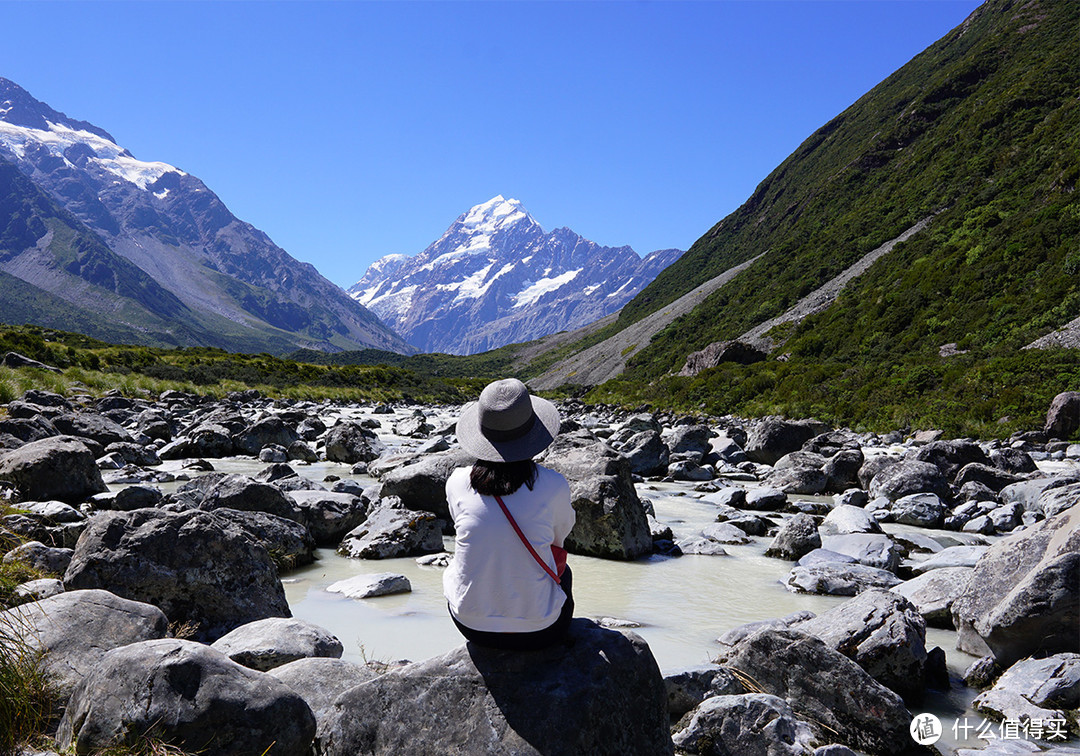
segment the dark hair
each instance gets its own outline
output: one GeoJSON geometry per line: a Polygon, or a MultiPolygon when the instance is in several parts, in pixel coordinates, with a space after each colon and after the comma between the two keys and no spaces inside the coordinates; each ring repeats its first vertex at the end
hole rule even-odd
{"type": "Polygon", "coordinates": [[[479,460],[471,467],[470,478],[471,487],[478,493],[483,495],[500,496],[512,494],[524,485],[531,490],[536,481],[537,471],[535,463],[530,459],[511,462],[498,462],[479,460]]]}

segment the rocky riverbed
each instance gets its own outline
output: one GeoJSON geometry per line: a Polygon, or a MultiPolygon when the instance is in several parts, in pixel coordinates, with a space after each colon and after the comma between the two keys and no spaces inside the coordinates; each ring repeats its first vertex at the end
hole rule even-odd
{"type": "Polygon", "coordinates": [[[29,602],[3,615],[35,647],[57,680],[58,746],[88,752],[150,725],[166,740],[211,753],[338,753],[756,753],[783,754],[903,753],[920,748],[909,729],[929,741],[935,725],[914,715],[937,714],[941,753],[1076,752],[1080,696],[1080,447],[1060,440],[1075,433],[1080,395],[1063,395],[1050,410],[1045,428],[1001,442],[942,440],[935,433],[877,436],[782,419],[680,418],[566,404],[561,436],[540,461],[570,479],[578,521],[570,541],[579,614],[572,647],[525,655],[492,654],[462,644],[446,618],[439,580],[453,543],[442,486],[451,469],[471,461],[456,449],[453,407],[340,406],[268,400],[250,391],[216,402],[171,391],[159,397],[64,397],[34,390],[7,405],[0,426],[0,477],[18,510],[3,517],[3,551],[57,577],[22,587],[29,602]]]}

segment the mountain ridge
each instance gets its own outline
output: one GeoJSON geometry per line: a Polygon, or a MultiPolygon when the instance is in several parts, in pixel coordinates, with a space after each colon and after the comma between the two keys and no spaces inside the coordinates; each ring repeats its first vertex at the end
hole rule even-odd
{"type": "Polygon", "coordinates": [[[373,263],[349,292],[420,350],[467,354],[480,352],[582,326],[615,311],[664,267],[683,253],[678,250],[660,250],[642,258],[629,247],[604,247],[585,239],[565,226],[546,233],[519,201],[499,195],[462,213],[438,239],[417,255],[389,255],[373,263]]]}
{"type": "MultiPolygon", "coordinates": [[[[237,351],[285,351],[310,347],[333,350],[373,347],[409,353],[415,350],[310,265],[293,259],[263,232],[239,219],[197,178],[166,163],[139,160],[114,142],[108,132],[55,111],[7,79],[0,79],[0,158],[16,166],[23,175],[113,253],[140,270],[186,307],[191,332],[181,329],[181,341],[193,339],[193,345],[219,346],[237,351]]],[[[72,270],[67,285],[54,277],[50,291],[76,307],[89,308],[102,316],[122,305],[92,297],[78,298],[83,290],[81,272],[72,270]]],[[[41,266],[31,266],[33,244],[8,250],[7,272],[22,270],[21,277],[45,279],[41,266]]],[[[153,312],[133,313],[128,326],[136,341],[154,318],[153,312]]],[[[54,210],[41,210],[49,217],[58,215],[54,210]]],[[[12,185],[9,192],[26,191],[12,185]]]]}

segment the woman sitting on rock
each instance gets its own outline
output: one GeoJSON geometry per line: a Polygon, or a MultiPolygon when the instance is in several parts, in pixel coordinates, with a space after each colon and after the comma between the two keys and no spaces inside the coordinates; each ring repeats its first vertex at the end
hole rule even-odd
{"type": "Polygon", "coordinates": [[[456,552],[444,576],[444,591],[454,623],[468,640],[484,646],[517,650],[538,649],[563,640],[573,612],[570,568],[565,565],[564,541],[575,523],[568,482],[561,474],[536,464],[531,458],[549,446],[557,435],[560,422],[558,410],[548,401],[530,395],[525,385],[514,378],[489,383],[476,403],[466,405],[455,428],[462,448],[479,459],[473,466],[455,469],[446,485],[447,500],[456,531],[456,552]]]}

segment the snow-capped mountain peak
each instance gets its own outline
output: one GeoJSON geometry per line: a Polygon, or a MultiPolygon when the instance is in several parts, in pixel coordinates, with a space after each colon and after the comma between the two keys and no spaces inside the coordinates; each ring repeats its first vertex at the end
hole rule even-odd
{"type": "Polygon", "coordinates": [[[682,252],[641,259],[630,247],[605,248],[581,237],[566,227],[547,234],[519,201],[498,195],[460,215],[440,238],[417,256],[389,255],[375,262],[348,292],[419,349],[464,354],[473,353],[583,325],[617,310],[682,252]]]}
{"type": "Polygon", "coordinates": [[[527,212],[517,199],[505,199],[502,195],[498,195],[487,202],[474,206],[461,220],[462,225],[475,232],[484,233],[490,233],[510,225],[528,216],[527,212]]]}

